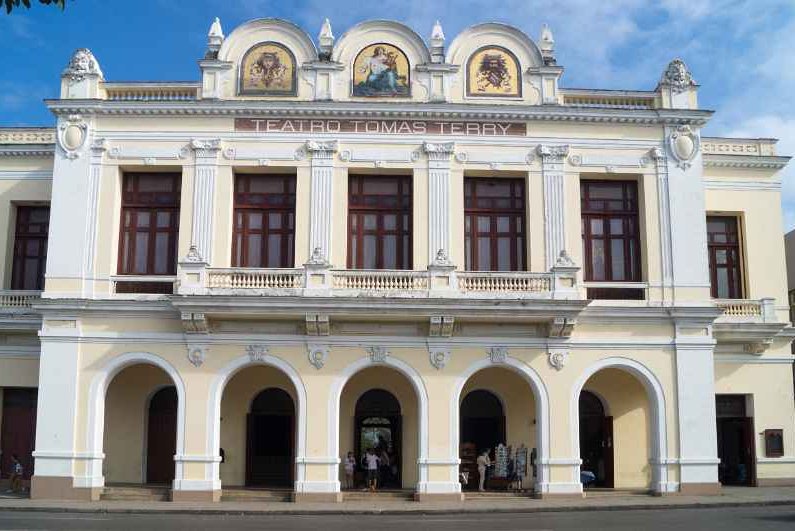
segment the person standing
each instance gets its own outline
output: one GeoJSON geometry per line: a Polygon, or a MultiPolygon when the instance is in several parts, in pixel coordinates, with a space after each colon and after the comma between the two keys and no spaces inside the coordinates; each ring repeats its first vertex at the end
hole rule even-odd
{"type": "Polygon", "coordinates": [[[380,483],[382,488],[387,484],[390,479],[390,458],[386,448],[382,448],[379,458],[380,478],[380,483]]]}
{"type": "Polygon", "coordinates": [[[367,474],[368,486],[371,492],[375,492],[377,487],[379,463],[380,459],[375,453],[374,448],[369,448],[365,457],[367,469],[367,474]]]}
{"type": "Polygon", "coordinates": [[[489,450],[485,449],[477,459],[477,466],[479,474],[479,492],[485,492],[485,486],[486,472],[488,467],[492,465],[489,456],[489,450]]]}
{"type": "Polygon", "coordinates": [[[10,488],[9,492],[15,493],[22,491],[22,480],[24,469],[17,455],[18,454],[12,454],[12,465],[10,477],[10,488]]]}
{"type": "Polygon", "coordinates": [[[348,452],[348,453],[344,460],[345,480],[345,489],[354,489],[354,479],[355,467],[356,463],[353,452],[348,452]]]}

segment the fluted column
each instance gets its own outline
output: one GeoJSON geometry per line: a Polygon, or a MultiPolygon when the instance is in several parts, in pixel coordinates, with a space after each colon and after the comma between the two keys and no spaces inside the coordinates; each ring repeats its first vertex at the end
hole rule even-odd
{"type": "Polygon", "coordinates": [[[451,157],[454,153],[455,143],[433,143],[425,142],[422,147],[428,158],[429,177],[428,202],[429,207],[428,224],[428,257],[432,264],[438,261],[446,261],[450,254],[450,205],[451,157]]]}
{"type": "Polygon", "coordinates": [[[313,256],[326,262],[330,262],[330,251],[332,243],[333,195],[333,164],[334,156],[338,149],[338,141],[328,141],[324,142],[308,141],[306,145],[306,151],[310,154],[311,176],[310,221],[309,249],[308,256],[313,256]]]}
{"type": "Polygon", "coordinates": [[[214,209],[214,195],[218,154],[221,148],[221,139],[193,139],[190,144],[195,154],[193,193],[193,202],[191,244],[206,262],[213,263],[211,258],[214,209]]]}
{"type": "Polygon", "coordinates": [[[555,264],[561,252],[566,249],[565,228],[565,192],[564,163],[569,151],[569,145],[540,145],[537,150],[542,162],[543,189],[544,199],[545,255],[546,270],[550,270],[555,264]]]}

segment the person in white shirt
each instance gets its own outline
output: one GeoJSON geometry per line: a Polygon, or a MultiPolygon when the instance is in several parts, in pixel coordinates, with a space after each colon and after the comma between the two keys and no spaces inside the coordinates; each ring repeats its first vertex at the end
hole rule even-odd
{"type": "Polygon", "coordinates": [[[373,492],[377,489],[378,471],[380,458],[375,453],[373,448],[368,448],[365,458],[367,471],[367,479],[369,490],[373,492]]]}
{"type": "Polygon", "coordinates": [[[349,452],[343,461],[345,473],[345,489],[354,489],[354,481],[355,465],[356,463],[353,452],[349,452]]]}
{"type": "Polygon", "coordinates": [[[489,466],[491,466],[491,462],[489,456],[489,450],[485,449],[477,459],[477,466],[479,474],[479,491],[483,492],[485,489],[485,485],[486,471],[489,466]]]}

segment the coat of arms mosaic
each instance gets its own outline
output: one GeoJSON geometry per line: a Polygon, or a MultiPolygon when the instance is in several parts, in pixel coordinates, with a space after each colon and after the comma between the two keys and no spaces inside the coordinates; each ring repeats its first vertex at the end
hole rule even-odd
{"type": "Polygon", "coordinates": [[[512,53],[504,48],[496,46],[488,46],[478,50],[470,56],[467,66],[467,96],[506,97],[521,97],[521,73],[518,61],[512,53]]]}
{"type": "Polygon", "coordinates": [[[246,54],[241,64],[240,81],[240,94],[257,95],[277,95],[288,96],[296,94],[296,68],[295,59],[290,50],[280,44],[272,42],[265,42],[252,47],[246,54]]]}

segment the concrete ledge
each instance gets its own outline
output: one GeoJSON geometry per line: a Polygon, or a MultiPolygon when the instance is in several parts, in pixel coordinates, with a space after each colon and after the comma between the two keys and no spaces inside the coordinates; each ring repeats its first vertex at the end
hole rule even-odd
{"type": "Polygon", "coordinates": [[[52,500],[81,501],[90,502],[99,500],[103,489],[99,487],[85,488],[75,488],[73,485],[73,478],[69,477],[59,477],[33,476],[30,489],[31,493],[31,498],[35,500],[52,500]]]}
{"type": "Polygon", "coordinates": [[[721,493],[721,483],[681,483],[680,486],[679,494],[693,496],[715,496],[721,493]]]}
{"type": "Polygon", "coordinates": [[[187,502],[210,503],[220,502],[221,498],[221,490],[205,491],[197,491],[175,490],[171,490],[171,500],[174,502],[187,502]]]}
{"type": "Polygon", "coordinates": [[[532,497],[536,499],[549,500],[549,499],[562,500],[576,500],[586,498],[586,492],[576,493],[542,493],[534,493],[532,497]]]}
{"type": "Polygon", "coordinates": [[[342,492],[330,492],[326,493],[320,492],[294,492],[292,496],[292,501],[296,503],[339,503],[343,501],[343,496],[342,492]]]}
{"type": "Polygon", "coordinates": [[[776,487],[795,486],[795,478],[757,478],[757,487],[776,487]]]}
{"type": "Polygon", "coordinates": [[[414,493],[414,499],[416,502],[427,503],[452,502],[462,502],[464,499],[464,494],[460,493],[414,493]]]}

